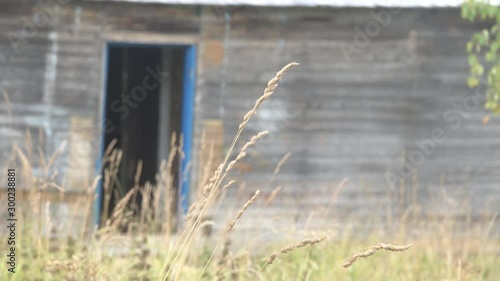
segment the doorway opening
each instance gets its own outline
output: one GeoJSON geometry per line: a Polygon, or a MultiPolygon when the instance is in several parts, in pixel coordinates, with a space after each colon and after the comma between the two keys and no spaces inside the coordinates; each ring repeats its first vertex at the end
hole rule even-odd
{"type": "MultiPolygon", "coordinates": [[[[114,147],[122,152],[121,160],[112,182],[106,189],[110,197],[103,196],[102,180],[98,193],[98,213],[95,218],[99,225],[100,218],[111,214],[118,201],[134,187],[136,180],[136,172],[140,162],[142,167],[138,182],[140,189],[148,182],[155,186],[157,180],[156,177],[162,161],[168,158],[172,133],[188,135],[188,139],[184,138],[183,149],[188,159],[174,161],[171,173],[174,177],[174,188],[177,198],[186,198],[189,186],[187,180],[180,177],[190,156],[194,89],[194,46],[162,46],[112,43],[107,45],[105,90],[103,119],[105,123],[101,141],[101,159],[104,150],[114,143],[114,147]],[[103,200],[108,200],[105,205],[103,200]]],[[[142,200],[140,191],[132,199],[137,211],[141,209],[142,200]]],[[[177,200],[171,214],[165,216],[174,216],[177,210],[188,203],[177,200]]],[[[104,179],[105,167],[102,167],[101,172],[104,179]]]]}

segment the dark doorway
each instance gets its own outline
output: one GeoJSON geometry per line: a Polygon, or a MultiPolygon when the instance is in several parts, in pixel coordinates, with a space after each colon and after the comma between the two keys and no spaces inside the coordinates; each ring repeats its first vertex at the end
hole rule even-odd
{"type": "MultiPolygon", "coordinates": [[[[118,172],[112,186],[108,188],[108,193],[111,189],[111,199],[106,216],[111,214],[116,202],[134,187],[134,180],[139,161],[142,161],[142,170],[139,180],[139,186],[143,186],[147,182],[156,185],[156,176],[160,163],[168,157],[171,133],[181,131],[183,95],[184,67],[185,48],[172,46],[116,45],[108,45],[107,72],[105,107],[106,127],[110,129],[104,135],[104,147],[107,148],[113,140],[117,140],[115,147],[123,152],[118,172]]],[[[138,211],[141,207],[141,195],[133,197],[138,211]]],[[[175,162],[172,174],[179,175],[179,165],[175,162]]],[[[101,201],[106,199],[101,195],[101,201]]]]}

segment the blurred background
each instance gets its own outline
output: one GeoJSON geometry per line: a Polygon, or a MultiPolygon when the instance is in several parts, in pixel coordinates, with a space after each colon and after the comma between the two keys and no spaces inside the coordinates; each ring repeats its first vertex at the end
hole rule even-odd
{"type": "MultiPolygon", "coordinates": [[[[17,280],[27,280],[30,270],[41,267],[39,280],[77,280],[91,265],[97,267],[107,252],[129,259],[128,248],[138,247],[138,269],[118,280],[152,280],[159,273],[164,256],[150,257],[166,240],[165,253],[190,249],[176,248],[189,228],[202,231],[193,268],[170,273],[177,260],[167,262],[170,280],[196,280],[192,272],[208,279],[248,280],[249,276],[211,273],[209,263],[222,244],[236,251],[246,245],[272,245],[311,236],[323,235],[349,252],[352,245],[386,238],[444,249],[418,260],[436,261],[431,269],[401,265],[400,276],[365,267],[337,280],[471,280],[497,280],[500,228],[495,216],[500,210],[500,124],[498,120],[500,88],[500,3],[493,1],[284,0],[280,1],[254,0],[50,0],[0,1],[0,88],[3,96],[0,108],[0,170],[17,169],[16,201],[19,220],[18,237],[42,236],[36,245],[25,246],[24,260],[38,252],[37,262],[30,268],[19,269],[17,280]],[[240,135],[240,125],[277,71],[292,61],[301,64],[286,72],[271,97],[260,105],[240,135]],[[71,249],[70,262],[77,252],[89,259],[78,271],[55,267],[52,254],[71,249]],[[227,224],[259,189],[259,199],[243,210],[246,218],[238,221],[232,243],[226,243],[227,224]],[[96,239],[99,258],[76,246],[96,239]],[[252,137],[264,131],[269,132],[241,150],[252,137]],[[130,247],[115,246],[110,237],[117,237],[130,247]]],[[[317,280],[323,271],[312,266],[290,276],[269,274],[264,280],[317,280]]],[[[93,280],[109,280],[97,270],[93,280]]],[[[0,189],[5,203],[8,195],[7,189],[0,189]]],[[[7,183],[7,174],[2,171],[2,181],[7,183]]],[[[189,264],[189,254],[180,266],[189,264]]],[[[310,252],[306,259],[317,262],[310,252]]],[[[7,218],[7,208],[0,211],[7,218]]]]}

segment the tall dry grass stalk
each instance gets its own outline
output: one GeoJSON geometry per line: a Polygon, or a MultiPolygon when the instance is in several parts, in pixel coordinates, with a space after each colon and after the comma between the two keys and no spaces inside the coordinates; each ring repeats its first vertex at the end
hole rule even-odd
{"type": "Polygon", "coordinates": [[[271,204],[274,199],[278,194],[281,190],[282,188],[281,186],[277,186],[271,193],[266,201],[265,205],[268,206],[271,204]]]}
{"type": "Polygon", "coordinates": [[[156,209],[155,213],[158,215],[157,219],[161,220],[159,221],[165,220],[166,223],[163,230],[169,237],[173,229],[173,216],[169,215],[175,210],[174,200],[175,196],[175,192],[174,181],[175,176],[173,173],[174,162],[179,150],[176,145],[177,135],[174,133],[171,138],[170,145],[170,149],[165,168],[160,170],[157,182],[159,186],[161,186],[164,188],[157,188],[158,193],[155,195],[158,200],[156,204],[155,202],[156,209]],[[163,218],[159,204],[160,198],[164,198],[163,218]],[[161,192],[164,192],[163,196],[161,192]]]}
{"type": "MultiPolygon", "coordinates": [[[[199,281],[208,267],[215,254],[219,247],[223,240],[224,241],[228,241],[228,235],[230,232],[234,227],[236,223],[242,216],[249,207],[256,201],[259,196],[260,192],[258,189],[253,196],[245,203],[239,211],[236,216],[228,225],[226,229],[217,243],[208,260],[202,270],[197,280],[199,281]]],[[[225,244],[224,244],[224,246],[229,246],[225,244]]],[[[224,251],[226,247],[222,250],[224,251]]]]}
{"type": "Polygon", "coordinates": [[[271,97],[278,85],[278,83],[283,77],[286,72],[293,67],[298,65],[298,63],[290,63],[281,69],[269,82],[262,96],[258,98],[253,108],[246,113],[236,133],[223,161],[215,172],[207,189],[208,194],[201,206],[199,212],[195,215],[197,216],[192,223],[188,224],[181,236],[180,241],[176,247],[174,256],[167,258],[159,279],[164,281],[168,279],[171,274],[173,268],[172,264],[177,264],[180,268],[175,276],[173,276],[173,280],[178,280],[180,272],[186,259],[196,232],[211,200],[213,199],[229,170],[225,168],[228,166],[230,157],[239,138],[246,125],[255,114],[263,102],[271,97]],[[225,174],[221,172],[225,170],[225,174]]]}
{"type": "Polygon", "coordinates": [[[263,268],[267,265],[272,265],[275,260],[279,254],[286,254],[296,249],[298,249],[304,247],[308,245],[313,245],[317,244],[326,240],[326,236],[322,236],[324,237],[316,238],[306,238],[299,242],[290,244],[278,251],[273,253],[267,260],[263,268]]]}
{"type": "Polygon", "coordinates": [[[362,251],[354,254],[342,265],[344,268],[348,268],[358,260],[358,258],[366,258],[373,255],[378,251],[380,250],[384,250],[394,252],[398,252],[407,250],[413,246],[414,245],[410,244],[405,246],[397,246],[389,244],[381,243],[378,244],[365,251],[362,251]]]}
{"type": "Polygon", "coordinates": [[[94,180],[92,184],[87,188],[86,193],[83,199],[74,205],[77,209],[73,211],[79,210],[85,210],[84,223],[82,228],[80,232],[80,239],[82,240],[89,236],[87,226],[91,225],[90,218],[91,220],[93,206],[97,197],[96,192],[95,192],[101,180],[101,176],[97,176],[94,180]]]}
{"type": "Polygon", "coordinates": [[[237,214],[236,216],[231,222],[228,226],[226,231],[228,232],[229,231],[233,229],[235,225],[237,220],[241,218],[244,213],[255,201],[259,196],[260,192],[258,189],[253,196],[248,200],[237,214]]]}
{"type": "Polygon", "coordinates": [[[337,186],[334,191],[332,196],[329,202],[326,210],[321,221],[318,226],[318,230],[322,228],[328,216],[333,205],[336,201],[339,194],[341,192],[348,182],[348,179],[343,179],[337,186]]]}
{"type": "Polygon", "coordinates": [[[110,217],[106,222],[106,226],[109,227],[108,232],[118,231],[119,227],[125,224],[129,218],[133,215],[133,211],[127,210],[127,206],[132,198],[137,192],[137,188],[133,188],[129,191],[119,200],[114,208],[112,213],[110,217]]]}
{"type": "Polygon", "coordinates": [[[289,153],[288,151],[278,162],[273,173],[269,182],[269,185],[271,185],[274,183],[275,179],[279,172],[280,172],[281,168],[284,164],[289,158],[291,155],[290,151],[289,153]]]}
{"type": "Polygon", "coordinates": [[[397,252],[406,251],[414,245],[410,244],[405,246],[398,246],[390,244],[378,243],[378,244],[367,249],[363,251],[356,253],[345,259],[340,263],[335,266],[322,280],[324,281],[339,268],[340,265],[345,268],[349,268],[351,266],[360,258],[365,258],[369,257],[373,255],[380,250],[384,250],[392,252],[397,252]]]}
{"type": "Polygon", "coordinates": [[[221,251],[221,254],[217,263],[217,270],[215,274],[216,278],[216,281],[221,281],[225,279],[225,271],[227,271],[227,262],[229,261],[229,257],[231,240],[227,237],[225,237],[224,240],[223,247],[221,251]]]}
{"type": "Polygon", "coordinates": [[[249,148],[254,145],[259,139],[265,136],[270,132],[267,131],[264,131],[260,132],[251,138],[241,149],[239,153],[236,158],[229,163],[225,171],[225,173],[227,173],[232,170],[235,164],[246,156],[248,148],[249,148]]]}
{"type": "MultiPolygon", "coordinates": [[[[275,168],[269,181],[269,182],[268,186],[271,187],[275,180],[282,167],[292,154],[288,151],[277,163],[275,168]]],[[[276,186],[272,191],[268,197],[265,204],[266,207],[269,206],[281,190],[283,186],[276,186]]]]}
{"type": "Polygon", "coordinates": [[[101,221],[106,221],[107,218],[110,217],[111,209],[110,211],[110,206],[112,195],[115,190],[114,188],[117,183],[117,177],[123,153],[120,149],[116,149],[111,151],[109,157],[108,157],[102,161],[106,161],[108,163],[108,167],[104,169],[103,174],[103,201],[102,216],[101,221]]]}
{"type": "Polygon", "coordinates": [[[5,89],[2,89],[3,99],[4,97],[5,106],[7,113],[10,116],[12,116],[12,103],[10,101],[9,95],[5,89]]]}

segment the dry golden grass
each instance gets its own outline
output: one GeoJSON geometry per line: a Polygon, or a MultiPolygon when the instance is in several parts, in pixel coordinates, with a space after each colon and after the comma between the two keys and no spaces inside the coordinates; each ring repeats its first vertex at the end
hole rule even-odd
{"type": "Polygon", "coordinates": [[[358,258],[366,258],[375,254],[377,251],[382,250],[390,251],[395,252],[405,251],[414,245],[410,244],[405,246],[396,246],[389,244],[380,243],[376,245],[369,248],[371,249],[354,254],[342,265],[345,269],[346,268],[350,267],[353,263],[355,263],[358,258]]]}
{"type": "MultiPolygon", "coordinates": [[[[416,200],[397,219],[388,211],[387,220],[390,227],[395,220],[398,228],[379,234],[361,236],[351,232],[346,223],[357,218],[343,217],[345,233],[341,236],[323,226],[340,193],[347,184],[347,180],[341,181],[334,190],[317,229],[305,232],[291,231],[282,235],[281,240],[295,241],[277,251],[266,251],[275,244],[261,245],[260,249],[240,236],[239,230],[243,217],[257,224],[259,218],[245,214],[253,209],[269,207],[282,189],[280,185],[273,189],[264,202],[257,201],[260,194],[259,190],[245,203],[234,210],[226,210],[232,219],[213,238],[206,238],[203,234],[208,227],[214,223],[208,214],[225,198],[223,194],[234,187],[237,180],[230,177],[235,166],[259,140],[266,135],[267,130],[256,134],[241,147],[235,157],[232,156],[242,132],[263,103],[272,96],[279,82],[290,69],[299,64],[291,63],[282,68],[269,82],[263,94],[245,115],[223,160],[216,168],[213,162],[213,152],[202,154],[207,156],[198,171],[197,193],[185,219],[178,222],[172,214],[175,210],[174,163],[182,159],[182,137],[172,136],[170,153],[159,169],[155,186],[149,184],[139,185],[142,163],[136,168],[134,188],[122,195],[112,210],[110,201],[117,189],[117,176],[123,154],[113,141],[104,153],[103,174],[104,201],[102,219],[104,227],[98,230],[89,228],[92,207],[99,178],[93,179],[85,189],[85,194],[72,203],[72,214],[81,214],[84,209],[84,219],[76,238],[71,236],[66,239],[53,231],[48,234],[42,230],[48,228],[61,232],[79,227],[69,222],[57,224],[47,211],[54,202],[47,198],[48,192],[56,192],[63,199],[68,196],[64,186],[57,183],[57,169],[53,168],[56,160],[62,153],[63,147],[48,157],[38,148],[39,166],[43,168],[43,176],[34,176],[33,165],[32,137],[28,134],[24,150],[16,146],[6,165],[19,167],[21,185],[31,187],[25,214],[20,221],[20,260],[25,260],[14,280],[161,280],[165,281],[184,280],[372,280],[376,281],[387,280],[493,280],[500,275],[498,252],[487,253],[487,250],[499,246],[498,239],[490,233],[497,217],[488,213],[480,225],[468,225],[467,236],[458,241],[454,236],[459,226],[457,221],[446,220],[433,223],[422,212],[416,200]],[[367,258],[382,250],[396,252],[408,250],[412,245],[396,246],[377,242],[389,239],[405,245],[408,240],[416,245],[413,250],[397,255],[385,255],[382,261],[374,257],[362,262],[357,262],[359,258],[367,258]],[[407,231],[414,226],[430,229],[432,234],[416,236],[407,231]],[[371,244],[376,245],[352,255],[355,250],[371,244]],[[135,198],[141,194],[142,206],[137,206],[135,198]],[[244,240],[243,247],[238,247],[237,239],[244,240]]],[[[275,185],[276,177],[291,154],[287,153],[277,163],[266,188],[270,189],[275,185]]],[[[0,280],[8,280],[13,276],[5,274],[5,264],[1,264],[0,280]]],[[[205,139],[200,149],[214,149],[205,139]]],[[[311,215],[309,221],[318,219],[311,215]]],[[[376,221],[379,217],[367,218],[376,221]]]]}
{"type": "Polygon", "coordinates": [[[230,231],[235,225],[237,220],[241,218],[244,213],[255,201],[259,196],[260,192],[258,189],[253,196],[246,202],[236,216],[227,227],[227,231],[230,231]]]}
{"type": "Polygon", "coordinates": [[[312,245],[317,244],[325,240],[326,240],[326,236],[319,238],[307,238],[297,243],[293,243],[288,245],[277,252],[274,252],[267,260],[265,265],[269,265],[272,264],[279,254],[286,254],[290,252],[295,249],[298,249],[304,247],[308,245],[312,245]]]}

